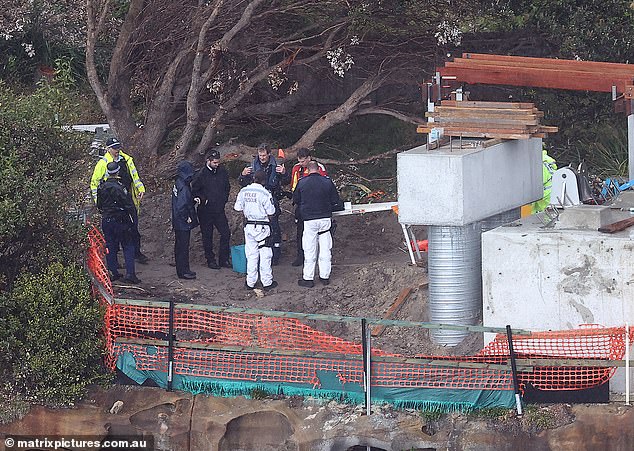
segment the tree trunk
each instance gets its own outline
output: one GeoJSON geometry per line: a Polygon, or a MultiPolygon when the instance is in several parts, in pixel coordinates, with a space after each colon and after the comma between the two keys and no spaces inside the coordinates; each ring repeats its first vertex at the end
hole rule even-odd
{"type": "Polygon", "coordinates": [[[332,127],[346,120],[355,112],[358,107],[360,102],[366,98],[371,93],[380,87],[384,81],[384,77],[375,76],[365,81],[362,85],[357,88],[343,104],[319,118],[304,134],[300,139],[289,148],[292,154],[298,149],[304,147],[308,148],[312,147],[317,139],[326,131],[332,127]]]}

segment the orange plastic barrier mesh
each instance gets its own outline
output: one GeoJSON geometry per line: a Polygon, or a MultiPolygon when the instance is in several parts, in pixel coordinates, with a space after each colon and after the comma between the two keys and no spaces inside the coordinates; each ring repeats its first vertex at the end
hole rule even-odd
{"type": "MultiPolygon", "coordinates": [[[[302,383],[320,387],[319,371],[334,372],[342,385],[348,383],[363,384],[362,348],[360,344],[329,335],[306,325],[296,319],[269,317],[259,314],[215,312],[194,308],[185,308],[177,304],[174,313],[174,330],[177,346],[174,351],[175,374],[243,381],[302,383]],[[217,348],[230,346],[259,349],[225,350],[217,348]],[[329,355],[309,355],[316,352],[329,355]]],[[[512,381],[510,369],[474,368],[457,367],[459,363],[493,364],[508,365],[508,343],[505,335],[500,335],[475,356],[415,356],[420,359],[444,360],[449,365],[372,361],[372,385],[379,387],[450,388],[483,390],[512,390],[512,381]]],[[[167,303],[134,303],[121,300],[107,305],[104,330],[107,348],[106,364],[113,370],[119,356],[126,352],[132,353],[139,370],[167,371],[167,341],[169,328],[169,309],[167,303]],[[132,342],[139,339],[154,340],[145,344],[132,342]]],[[[581,358],[612,360],[623,358],[625,349],[624,327],[603,328],[585,327],[578,330],[534,333],[530,336],[513,336],[514,348],[518,358],[576,359],[581,358]]],[[[521,384],[530,384],[542,390],[565,390],[584,389],[602,384],[614,374],[614,368],[577,367],[535,367],[532,372],[519,372],[521,384]]],[[[103,259],[105,255],[103,241],[98,231],[92,231],[88,266],[96,282],[102,284],[112,293],[103,259]]],[[[373,348],[373,357],[402,357],[373,348]]]]}
{"type": "MultiPolygon", "coordinates": [[[[175,374],[226,379],[273,382],[304,383],[319,386],[318,371],[336,372],[342,383],[363,384],[362,345],[332,336],[309,327],[296,319],[274,318],[258,315],[217,313],[177,307],[175,311],[175,335],[180,346],[189,343],[269,349],[277,352],[290,351],[328,352],[334,356],[322,357],[261,354],[247,351],[235,352],[212,349],[175,348],[175,374]]],[[[155,348],[124,342],[128,339],[167,340],[169,312],[167,307],[144,306],[115,304],[109,307],[106,319],[109,344],[113,344],[109,354],[116,356],[128,351],[134,355],[138,369],[166,371],[167,349],[164,345],[155,348]]],[[[502,389],[513,389],[509,371],[463,368],[446,368],[428,365],[385,362],[373,362],[373,385],[387,387],[502,389]]],[[[441,360],[495,363],[501,359],[483,357],[445,357],[441,360]]],[[[373,349],[372,356],[401,356],[373,349]]]]}
{"type": "Polygon", "coordinates": [[[88,231],[89,246],[87,251],[86,264],[93,279],[93,290],[102,302],[106,302],[100,291],[101,290],[112,297],[114,296],[112,285],[105,261],[106,248],[105,247],[105,239],[99,230],[94,225],[88,231]]]}
{"type": "MultiPolygon", "coordinates": [[[[514,350],[518,358],[543,359],[578,359],[621,360],[625,354],[625,327],[606,328],[595,325],[583,325],[582,329],[576,330],[538,332],[528,336],[513,336],[513,342],[514,350]]],[[[590,388],[601,384],[610,379],[616,370],[615,367],[535,367],[533,372],[527,373],[523,372],[519,374],[520,381],[524,384],[529,383],[540,390],[581,389],[590,388]]],[[[503,334],[499,336],[481,351],[479,355],[487,355],[508,356],[509,350],[507,338],[503,334]]],[[[634,335],[630,333],[630,342],[634,335]]]]}

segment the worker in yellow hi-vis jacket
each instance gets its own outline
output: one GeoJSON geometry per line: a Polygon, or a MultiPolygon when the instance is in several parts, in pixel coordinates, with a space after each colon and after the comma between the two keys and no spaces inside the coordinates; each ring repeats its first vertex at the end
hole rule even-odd
{"type": "Polygon", "coordinates": [[[543,159],[543,163],[542,167],[543,171],[543,197],[542,199],[531,204],[532,210],[532,214],[534,214],[545,210],[550,203],[552,180],[553,175],[557,168],[556,162],[547,152],[544,148],[542,152],[543,159]]]}
{"type": "Polygon", "coordinates": [[[92,175],[90,184],[92,197],[95,202],[97,198],[97,190],[100,183],[108,178],[107,169],[107,164],[113,161],[120,163],[120,174],[121,182],[131,195],[133,202],[135,206],[133,218],[133,230],[135,253],[135,259],[140,263],[146,264],[148,259],[141,251],[140,234],[138,230],[138,214],[140,206],[140,202],[145,192],[145,188],[139,176],[132,157],[128,155],[121,150],[122,146],[116,138],[109,138],[106,142],[106,151],[96,164],[92,175]]]}

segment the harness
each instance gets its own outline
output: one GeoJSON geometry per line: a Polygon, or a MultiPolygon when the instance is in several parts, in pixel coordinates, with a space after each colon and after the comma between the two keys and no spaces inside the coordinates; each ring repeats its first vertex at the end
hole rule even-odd
{"type": "Polygon", "coordinates": [[[271,227],[269,221],[260,221],[250,220],[246,220],[244,223],[245,227],[247,225],[263,225],[271,227]]]}

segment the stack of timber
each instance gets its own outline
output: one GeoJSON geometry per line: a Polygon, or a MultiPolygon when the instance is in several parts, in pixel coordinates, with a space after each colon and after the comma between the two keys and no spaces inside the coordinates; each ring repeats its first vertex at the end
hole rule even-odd
{"type": "Polygon", "coordinates": [[[417,133],[430,133],[432,129],[440,129],[440,135],[458,137],[512,139],[527,139],[533,137],[545,138],[547,134],[557,132],[557,127],[540,125],[539,121],[543,116],[543,112],[539,111],[532,103],[500,102],[468,101],[443,101],[440,105],[435,107],[435,111],[426,113],[426,117],[431,117],[435,121],[418,126],[417,133]]]}

